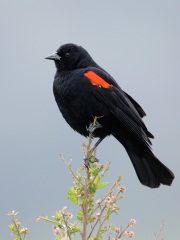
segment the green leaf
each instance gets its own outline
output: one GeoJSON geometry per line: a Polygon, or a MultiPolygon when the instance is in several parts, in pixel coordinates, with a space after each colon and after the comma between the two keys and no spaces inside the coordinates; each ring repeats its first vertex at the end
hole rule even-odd
{"type": "Polygon", "coordinates": [[[74,234],[81,231],[81,227],[79,225],[75,225],[77,226],[73,227],[72,231],[71,229],[71,234],[74,234]]]}
{"type": "Polygon", "coordinates": [[[80,210],[80,212],[78,212],[77,216],[76,216],[79,221],[82,221],[83,214],[80,210]]]}
{"type": "Polygon", "coordinates": [[[92,176],[96,176],[97,174],[97,168],[96,168],[92,166],[91,165],[90,163],[90,169],[89,170],[92,176]]]}
{"type": "Polygon", "coordinates": [[[93,194],[94,193],[96,192],[97,187],[95,186],[90,186],[89,188],[89,192],[93,194]]]}
{"type": "Polygon", "coordinates": [[[76,204],[78,204],[77,192],[76,191],[74,187],[71,187],[69,190],[69,192],[67,194],[69,200],[76,204]]]}
{"type": "Polygon", "coordinates": [[[60,220],[60,214],[61,213],[57,212],[55,214],[55,220],[58,221],[60,220]]]}
{"type": "Polygon", "coordinates": [[[9,227],[10,230],[14,230],[15,228],[16,227],[12,224],[10,224],[9,227]]]}
{"type": "Polygon", "coordinates": [[[100,189],[104,188],[110,184],[107,182],[103,182],[99,184],[96,186],[96,189],[100,189]]]}
{"type": "Polygon", "coordinates": [[[20,237],[19,236],[14,239],[16,240],[20,240],[20,237]]]}
{"type": "Polygon", "coordinates": [[[99,175],[95,178],[94,182],[95,186],[97,186],[101,178],[99,175]]]}
{"type": "Polygon", "coordinates": [[[78,181],[79,180],[83,179],[82,178],[82,177],[79,173],[77,176],[78,181]]]}

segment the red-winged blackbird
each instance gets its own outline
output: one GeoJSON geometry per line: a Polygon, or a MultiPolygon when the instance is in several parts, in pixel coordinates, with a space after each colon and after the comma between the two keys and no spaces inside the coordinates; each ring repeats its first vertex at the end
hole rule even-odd
{"type": "Polygon", "coordinates": [[[138,103],[130,96],[120,88],[120,87],[110,74],[109,74],[97,64],[83,47],[72,44],[65,44],[58,49],[55,54],[50,55],[46,59],[54,60],[57,70],[55,75],[53,89],[56,102],[63,116],[67,122],[73,129],[86,137],[89,135],[88,129],[94,118],[94,116],[99,116],[98,121],[98,126],[93,132],[94,137],[98,137],[101,139],[98,143],[108,135],[113,135],[125,148],[130,158],[141,183],[152,188],[157,188],[160,184],[171,185],[175,175],[163,164],[158,160],[151,150],[151,142],[149,138],[155,138],[147,129],[141,118],[146,115],[144,111],[138,103]]]}

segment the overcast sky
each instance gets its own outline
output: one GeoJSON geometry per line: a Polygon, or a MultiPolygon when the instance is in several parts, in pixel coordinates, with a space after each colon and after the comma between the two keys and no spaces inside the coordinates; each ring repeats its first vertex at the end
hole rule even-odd
{"type": "Polygon", "coordinates": [[[165,220],[165,226],[163,232],[164,239],[179,239],[178,229],[179,225],[180,179],[179,139],[180,133],[180,102],[179,98],[180,56],[180,0],[156,0],[146,1],[140,0],[88,1],[82,0],[76,1],[54,0],[48,1],[0,0],[0,46],[1,50],[0,79],[0,135],[0,239],[12,239],[7,227],[11,220],[5,214],[9,211],[14,210],[19,211],[19,218],[23,225],[29,227],[31,235],[27,238],[33,240],[41,239],[46,240],[53,239],[51,224],[34,222],[41,213],[51,216],[58,210],[67,205],[69,210],[75,214],[74,206],[67,200],[66,193],[71,181],[68,171],[57,155],[60,151],[68,160],[72,158],[74,169],[80,167],[83,157],[81,150],[81,144],[87,140],[72,130],[63,119],[56,105],[52,91],[53,78],[55,73],[54,63],[43,58],[54,52],[60,45],[70,42],[80,45],[87,49],[96,62],[105,69],[114,77],[121,87],[140,103],[148,115],[144,120],[148,128],[155,136],[153,143],[153,151],[161,161],[174,171],[176,178],[171,187],[162,186],[158,189],[150,189],[140,184],[128,156],[122,146],[112,137],[105,139],[98,149],[97,155],[103,164],[111,160],[111,167],[106,177],[105,181],[112,183],[118,175],[122,175],[122,183],[127,189],[125,198],[121,203],[121,210],[119,215],[114,218],[116,225],[121,224],[125,226],[131,218],[135,218],[137,223],[134,229],[135,235],[134,240],[153,240],[154,232],[158,231],[161,223],[165,220]]]}

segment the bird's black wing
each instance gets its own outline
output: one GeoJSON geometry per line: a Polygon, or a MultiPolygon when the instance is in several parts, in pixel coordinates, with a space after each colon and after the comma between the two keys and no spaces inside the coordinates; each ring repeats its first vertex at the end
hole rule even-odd
{"type": "Polygon", "coordinates": [[[118,120],[123,128],[127,130],[127,132],[132,134],[137,137],[136,138],[145,143],[149,146],[151,143],[148,137],[152,137],[154,136],[150,133],[148,131],[140,116],[140,115],[132,102],[129,98],[127,94],[123,92],[123,91],[111,77],[111,76],[104,72],[98,69],[92,69],[87,71],[86,71],[84,75],[88,78],[91,83],[96,87],[94,93],[97,99],[102,102],[108,107],[110,111],[118,120]]]}
{"type": "MultiPolygon", "coordinates": [[[[92,67],[91,66],[90,71],[92,71],[104,79],[105,79],[106,82],[113,85],[115,87],[122,90],[118,84],[112,76],[103,69],[99,68],[92,67]]],[[[130,101],[135,108],[138,113],[142,119],[145,115],[146,117],[146,114],[142,107],[133,99],[130,95],[123,91],[126,97],[126,100],[127,98],[129,102],[130,101]]]]}
{"type": "Polygon", "coordinates": [[[125,92],[124,91],[125,94],[134,106],[139,114],[142,118],[145,116],[146,116],[146,114],[142,107],[128,94],[125,92]]]}

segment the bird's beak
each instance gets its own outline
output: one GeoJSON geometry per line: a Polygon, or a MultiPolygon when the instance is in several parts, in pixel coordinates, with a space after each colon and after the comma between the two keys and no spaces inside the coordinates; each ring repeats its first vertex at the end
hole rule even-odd
{"type": "Polygon", "coordinates": [[[54,60],[58,61],[62,58],[56,53],[52,54],[46,57],[45,59],[54,60]]]}

